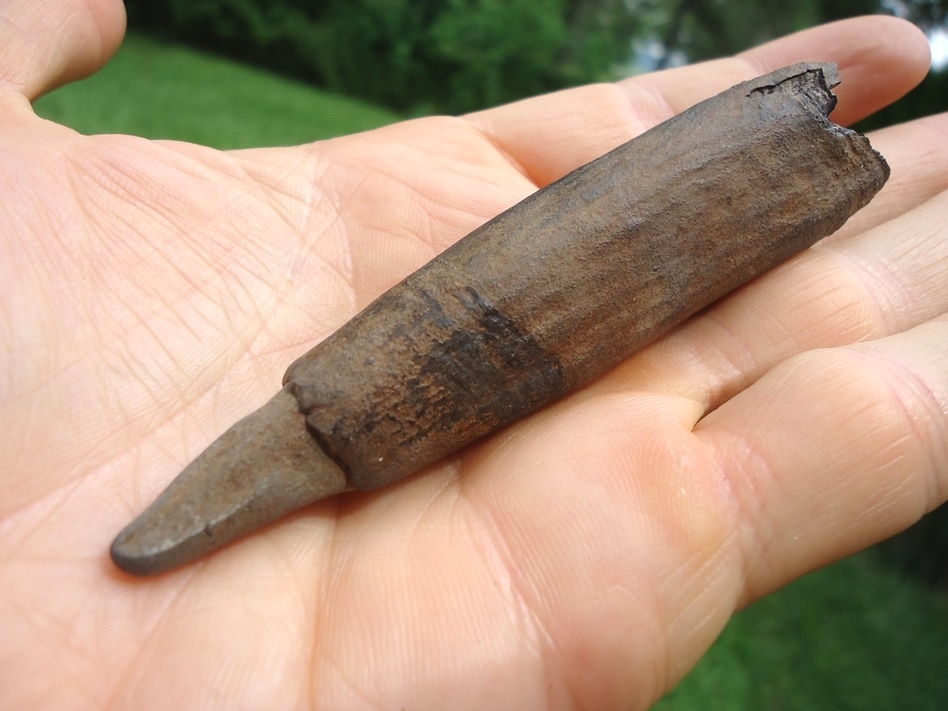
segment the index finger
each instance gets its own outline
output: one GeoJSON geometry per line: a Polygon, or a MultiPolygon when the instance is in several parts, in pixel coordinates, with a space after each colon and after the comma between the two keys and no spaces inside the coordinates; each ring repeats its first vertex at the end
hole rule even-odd
{"type": "Polygon", "coordinates": [[[600,84],[571,89],[472,114],[467,118],[540,188],[681,111],[738,83],[790,64],[805,61],[825,61],[838,63],[843,81],[839,90],[840,104],[832,119],[844,125],[863,117],[904,95],[926,75],[930,62],[928,43],[921,31],[910,23],[890,17],[875,16],[846,20],[812,28],[758,47],[732,58],[716,60],[636,77],[613,84],[600,84]]]}

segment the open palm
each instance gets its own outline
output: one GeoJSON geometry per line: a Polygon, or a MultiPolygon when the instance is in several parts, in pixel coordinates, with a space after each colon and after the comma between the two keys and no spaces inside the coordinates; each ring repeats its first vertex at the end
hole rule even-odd
{"type": "Polygon", "coordinates": [[[143,581],[123,575],[107,559],[110,539],[221,431],[275,393],[285,366],[387,288],[475,227],[536,189],[691,104],[744,79],[800,60],[836,61],[843,76],[837,121],[849,122],[904,94],[928,67],[923,37],[894,19],[862,19],[811,30],[733,58],[605,86],[571,90],[459,119],[432,118],[304,147],[220,153],[203,147],[122,136],[84,137],[33,116],[27,100],[100,64],[121,39],[121,5],[113,0],[12,1],[0,9],[0,282],[2,286],[0,436],[0,705],[4,708],[356,708],[625,709],[647,706],[693,666],[737,608],[802,574],[903,528],[947,497],[948,439],[948,119],[941,117],[881,132],[872,139],[894,168],[889,186],[836,236],[738,291],[581,392],[408,481],[379,493],[346,495],[310,508],[184,569],[143,581]]]}

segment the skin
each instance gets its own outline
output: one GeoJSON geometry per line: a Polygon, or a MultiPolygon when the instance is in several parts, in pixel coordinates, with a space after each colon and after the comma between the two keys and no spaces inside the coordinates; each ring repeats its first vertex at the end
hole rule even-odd
{"type": "Polygon", "coordinates": [[[121,573],[107,559],[114,534],[223,429],[270,397],[285,366],[389,286],[477,225],[548,182],[708,95],[760,73],[801,60],[838,61],[843,79],[836,121],[848,123],[899,97],[926,73],[928,49],[919,31],[894,19],[861,19],[809,30],[732,58],[607,85],[565,91],[459,119],[433,118],[299,148],[220,153],[202,147],[118,136],[84,137],[33,116],[30,99],[101,66],[119,43],[125,23],[120,3],[109,0],[8,0],[0,6],[0,310],[0,477],[0,708],[408,708],[625,709],[646,707],[692,668],[736,610],[803,574],[897,532],[945,500],[948,489],[948,116],[935,117],[871,136],[892,167],[892,179],[875,201],[835,236],[738,291],[583,391],[425,473],[377,494],[350,494],[312,507],[188,568],[141,582],[121,573]]]}

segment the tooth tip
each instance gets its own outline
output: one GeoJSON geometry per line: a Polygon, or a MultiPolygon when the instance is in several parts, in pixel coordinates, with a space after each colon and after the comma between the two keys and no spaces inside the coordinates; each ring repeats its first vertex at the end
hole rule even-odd
{"type": "Polygon", "coordinates": [[[110,549],[112,559],[121,570],[137,575],[151,575],[188,563],[251,531],[261,527],[309,503],[343,491],[347,485],[345,475],[306,431],[304,416],[298,413],[293,396],[282,391],[264,407],[235,424],[189,465],[149,507],[117,536],[110,549]]]}
{"type": "Polygon", "coordinates": [[[159,551],[148,552],[138,543],[133,535],[128,535],[124,530],[113,542],[110,548],[110,556],[115,565],[125,572],[135,575],[148,575],[160,572],[168,567],[172,567],[173,563],[168,566],[161,566],[159,551]]]}
{"type": "Polygon", "coordinates": [[[152,507],[121,531],[110,546],[110,557],[117,567],[130,574],[142,576],[156,574],[191,561],[216,546],[207,541],[201,542],[197,537],[184,535],[180,530],[167,524],[162,518],[160,510],[156,513],[152,507]]]}

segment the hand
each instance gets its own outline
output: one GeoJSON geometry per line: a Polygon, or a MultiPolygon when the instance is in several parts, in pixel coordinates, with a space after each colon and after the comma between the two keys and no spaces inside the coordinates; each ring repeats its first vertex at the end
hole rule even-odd
{"type": "Polygon", "coordinates": [[[927,70],[927,47],[917,30],[890,18],[859,19],[814,29],[731,58],[602,86],[560,92],[459,119],[431,118],[299,148],[222,153],[197,146],[119,136],[84,137],[34,117],[27,100],[99,66],[120,42],[123,15],[117,0],[9,1],[0,20],[0,276],[3,292],[0,418],[0,591],[0,705],[4,708],[492,708],[643,708],[671,687],[707,649],[735,610],[800,575],[903,529],[946,498],[948,483],[948,140],[948,117],[939,117],[880,132],[871,139],[892,165],[891,183],[839,233],[707,310],[597,383],[418,477],[379,493],[347,495],[310,508],[191,566],[154,579],[136,580],[113,568],[106,553],[112,537],[220,432],[275,393],[285,366],[391,285],[472,229],[534,190],[697,101],[745,79],[803,59],[836,61],[843,76],[836,121],[851,122],[902,95],[927,70]]]}

